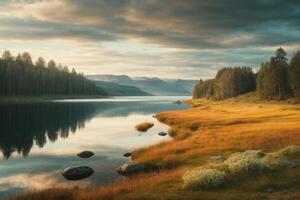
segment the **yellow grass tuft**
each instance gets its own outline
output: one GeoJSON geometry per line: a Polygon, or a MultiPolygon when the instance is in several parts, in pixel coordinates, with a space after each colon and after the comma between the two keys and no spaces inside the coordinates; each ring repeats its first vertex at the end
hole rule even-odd
{"type": "Polygon", "coordinates": [[[144,132],[149,131],[147,130],[154,126],[154,123],[148,122],[143,122],[145,123],[141,123],[135,126],[135,129],[141,132],[144,132]]]}
{"type": "Polygon", "coordinates": [[[185,173],[183,177],[184,183],[183,187],[189,189],[206,189],[217,188],[223,185],[224,185],[226,179],[226,175],[224,172],[214,169],[207,169],[197,168],[192,170],[185,173]]]}

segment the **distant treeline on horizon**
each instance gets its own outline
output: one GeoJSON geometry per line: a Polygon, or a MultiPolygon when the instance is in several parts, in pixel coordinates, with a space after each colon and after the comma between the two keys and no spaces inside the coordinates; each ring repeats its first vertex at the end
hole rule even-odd
{"type": "Polygon", "coordinates": [[[260,68],[257,74],[254,73],[250,67],[244,67],[224,68],[218,71],[214,79],[201,80],[193,87],[193,98],[206,98],[220,100],[236,96],[250,92],[256,91],[261,98],[271,100],[282,100],[291,97],[295,97],[300,99],[300,51],[296,51],[288,64],[287,54],[281,47],[275,52],[275,56],[270,58],[270,61],[263,63],[260,68]]]}
{"type": "Polygon", "coordinates": [[[51,59],[46,65],[46,61],[42,58],[40,56],[34,64],[30,54],[26,52],[17,55],[17,57],[13,57],[10,52],[6,50],[0,59],[0,96],[28,96],[51,95],[88,95],[99,94],[104,96],[105,92],[100,90],[96,87],[94,82],[89,80],[82,74],[75,71],[74,68],[70,72],[67,66],[58,65],[51,59]]]}

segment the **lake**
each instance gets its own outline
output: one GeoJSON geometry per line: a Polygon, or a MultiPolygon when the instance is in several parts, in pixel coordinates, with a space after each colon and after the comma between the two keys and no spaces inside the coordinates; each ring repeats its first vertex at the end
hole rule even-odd
{"type": "Polygon", "coordinates": [[[93,187],[114,182],[123,178],[116,173],[116,169],[122,164],[129,160],[121,155],[136,148],[170,140],[170,136],[162,137],[157,134],[161,131],[167,131],[168,127],[154,119],[153,115],[158,112],[185,109],[189,107],[185,104],[177,105],[173,101],[189,99],[191,97],[164,97],[152,96],[150,97],[124,97],[101,99],[67,100],[59,100],[45,103],[0,105],[0,123],[1,127],[0,138],[0,198],[6,197],[35,189],[43,189],[51,187],[93,187]],[[89,178],[79,181],[66,181],[61,174],[62,170],[67,167],[75,167],[81,165],[87,165],[94,169],[95,173],[89,178]],[[148,120],[156,125],[147,132],[141,134],[134,129],[135,125],[148,120]],[[87,159],[81,159],[75,155],[84,150],[92,150],[96,155],[87,159]]]}

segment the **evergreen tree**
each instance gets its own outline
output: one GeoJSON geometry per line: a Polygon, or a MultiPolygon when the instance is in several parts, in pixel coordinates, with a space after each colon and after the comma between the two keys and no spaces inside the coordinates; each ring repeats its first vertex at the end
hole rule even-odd
{"type": "Polygon", "coordinates": [[[296,98],[300,99],[300,51],[297,51],[292,58],[289,67],[289,79],[291,88],[293,93],[296,98]]]}
{"type": "Polygon", "coordinates": [[[253,73],[251,68],[247,67],[237,67],[233,68],[224,68],[218,71],[215,79],[204,80],[206,81],[201,80],[194,86],[193,91],[193,98],[211,98],[220,100],[240,95],[241,94],[247,93],[255,90],[255,74],[253,73]]]}
{"type": "Polygon", "coordinates": [[[39,57],[35,63],[35,66],[45,68],[46,63],[44,59],[41,57],[39,57]]]}
{"type": "Polygon", "coordinates": [[[5,60],[12,60],[13,58],[10,52],[11,51],[5,50],[2,56],[2,59],[5,60]]]}
{"type": "Polygon", "coordinates": [[[280,100],[286,98],[290,96],[290,91],[288,81],[288,65],[286,56],[286,52],[281,48],[279,48],[275,53],[275,57],[272,57],[269,62],[266,63],[262,65],[258,73],[257,82],[257,89],[258,93],[262,98],[269,99],[275,99],[280,100]]]}
{"type": "Polygon", "coordinates": [[[55,61],[51,60],[45,67],[45,61],[43,58],[39,57],[33,66],[30,54],[25,52],[21,55],[19,54],[14,60],[9,51],[5,51],[0,62],[0,96],[6,96],[25,95],[29,96],[48,95],[78,95],[99,94],[106,95],[102,90],[100,94],[96,88],[95,83],[85,78],[83,74],[77,74],[75,70],[70,73],[67,67],[56,67],[55,61]]]}

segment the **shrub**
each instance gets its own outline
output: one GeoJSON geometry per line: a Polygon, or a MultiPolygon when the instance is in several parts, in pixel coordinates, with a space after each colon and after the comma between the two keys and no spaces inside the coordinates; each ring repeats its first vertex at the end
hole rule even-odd
{"type": "Polygon", "coordinates": [[[226,162],[230,163],[235,162],[246,159],[247,160],[255,159],[259,159],[265,156],[265,154],[260,150],[248,150],[244,152],[237,152],[231,155],[226,161],[226,162]]]}
{"type": "Polygon", "coordinates": [[[267,166],[272,169],[277,168],[279,164],[282,159],[282,157],[278,155],[278,154],[276,151],[275,153],[271,153],[267,154],[264,158],[261,159],[261,162],[266,166],[267,166]]]}
{"type": "Polygon", "coordinates": [[[261,161],[254,159],[244,159],[239,161],[231,163],[228,164],[228,168],[230,172],[230,173],[234,174],[245,175],[253,175],[262,173],[266,168],[266,167],[261,161]]]}
{"type": "Polygon", "coordinates": [[[171,126],[168,130],[168,133],[170,137],[176,137],[178,134],[178,128],[172,127],[171,126]]]}
{"type": "Polygon", "coordinates": [[[277,154],[279,154],[279,156],[284,156],[293,155],[300,154],[300,146],[294,145],[290,146],[289,146],[278,151],[277,154]]]}
{"type": "Polygon", "coordinates": [[[282,149],[276,152],[266,154],[266,156],[261,159],[261,162],[265,165],[272,169],[279,168],[291,168],[295,166],[296,166],[296,164],[286,159],[286,156],[300,154],[300,146],[292,145],[294,146],[289,146],[282,149]]]}
{"type": "Polygon", "coordinates": [[[210,167],[221,170],[228,171],[232,174],[246,175],[249,174],[258,174],[262,172],[263,170],[267,168],[267,167],[259,160],[265,156],[265,154],[260,150],[247,150],[249,151],[241,152],[237,152],[231,155],[228,159],[223,162],[219,162],[219,164],[214,164],[210,167]]]}
{"type": "Polygon", "coordinates": [[[226,179],[226,175],[225,173],[215,169],[208,169],[196,168],[196,169],[186,172],[183,177],[184,183],[184,188],[193,189],[206,189],[217,188],[223,185],[226,179]]]}

